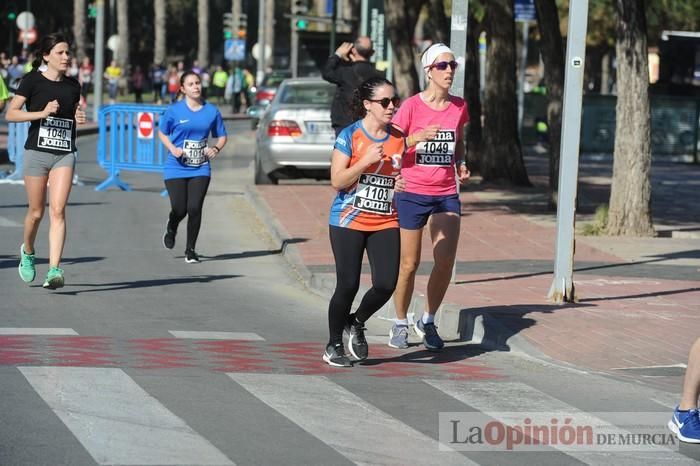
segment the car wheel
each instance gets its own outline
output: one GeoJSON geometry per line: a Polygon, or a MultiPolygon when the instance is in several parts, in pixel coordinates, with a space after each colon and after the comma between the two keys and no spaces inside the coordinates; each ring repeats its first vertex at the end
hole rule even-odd
{"type": "Polygon", "coordinates": [[[265,185],[278,184],[278,181],[275,177],[271,176],[264,172],[260,159],[256,153],[255,158],[254,181],[256,185],[265,185]]]}

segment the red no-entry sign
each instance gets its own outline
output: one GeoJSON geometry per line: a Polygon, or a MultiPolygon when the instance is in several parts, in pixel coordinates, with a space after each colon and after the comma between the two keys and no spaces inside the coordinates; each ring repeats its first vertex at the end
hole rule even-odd
{"type": "Polygon", "coordinates": [[[153,113],[145,112],[138,112],[137,114],[138,138],[143,139],[152,139],[154,135],[154,117],[153,113]]]}

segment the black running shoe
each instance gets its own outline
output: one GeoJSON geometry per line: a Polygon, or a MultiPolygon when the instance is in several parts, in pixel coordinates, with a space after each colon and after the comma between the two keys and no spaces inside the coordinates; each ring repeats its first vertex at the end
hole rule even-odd
{"type": "Polygon", "coordinates": [[[172,230],[166,225],[166,229],[165,231],[162,239],[163,245],[166,249],[173,249],[175,242],[176,232],[172,230]]]}
{"type": "Polygon", "coordinates": [[[188,263],[199,263],[200,261],[199,257],[196,252],[192,249],[187,249],[185,252],[185,262],[188,263]]]}
{"type": "Polygon", "coordinates": [[[352,363],[350,359],[346,356],[342,342],[336,344],[331,344],[327,345],[326,349],[323,355],[323,360],[327,363],[332,366],[339,367],[352,367],[352,363]]]}
{"type": "Polygon", "coordinates": [[[358,360],[365,360],[368,356],[368,345],[364,333],[366,329],[363,324],[355,320],[353,324],[350,325],[349,332],[348,347],[352,356],[358,360]]]}

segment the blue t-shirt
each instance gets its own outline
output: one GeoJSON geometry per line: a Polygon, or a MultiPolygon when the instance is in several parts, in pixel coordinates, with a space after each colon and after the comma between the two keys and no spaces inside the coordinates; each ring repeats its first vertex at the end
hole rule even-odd
{"type": "Polygon", "coordinates": [[[207,140],[210,134],[214,139],[227,135],[223,120],[219,111],[214,105],[205,102],[202,108],[197,111],[193,111],[186,105],[186,100],[182,99],[169,107],[160,119],[159,126],[160,131],[168,136],[173,145],[184,149],[182,157],[178,158],[169,152],[164,169],[164,179],[187,178],[202,176],[212,176],[209,162],[203,151],[207,146],[207,140]]]}

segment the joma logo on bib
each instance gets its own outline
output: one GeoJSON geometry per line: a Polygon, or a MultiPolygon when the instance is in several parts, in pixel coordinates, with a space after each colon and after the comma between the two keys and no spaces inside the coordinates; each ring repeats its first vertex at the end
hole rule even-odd
{"type": "Polygon", "coordinates": [[[38,135],[37,147],[45,149],[59,150],[67,152],[72,152],[72,138],[73,120],[54,117],[49,117],[41,120],[38,135]]]}
{"type": "Polygon", "coordinates": [[[429,141],[420,142],[416,147],[416,164],[427,166],[450,166],[453,162],[453,157],[456,139],[454,130],[439,130],[435,137],[429,141]]]}
{"type": "Polygon", "coordinates": [[[197,167],[202,165],[207,161],[207,157],[204,154],[204,148],[206,148],[207,141],[205,140],[198,141],[194,140],[184,140],[183,145],[183,154],[182,159],[184,164],[188,166],[197,167]]]}

